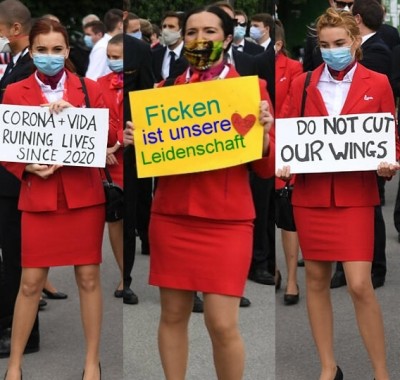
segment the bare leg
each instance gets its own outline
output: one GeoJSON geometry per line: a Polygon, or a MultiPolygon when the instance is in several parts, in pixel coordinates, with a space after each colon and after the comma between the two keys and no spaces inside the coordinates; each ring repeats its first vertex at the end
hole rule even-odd
{"type": "Polygon", "coordinates": [[[333,342],[333,317],[332,306],[330,296],[330,281],[332,269],[332,262],[315,261],[305,260],[306,277],[307,305],[310,323],[314,339],[319,355],[321,363],[321,372],[319,380],[330,380],[334,379],[336,372],[336,362],[334,357],[333,342]]]}
{"type": "Polygon", "coordinates": [[[218,380],[239,380],[243,378],[244,364],[244,345],[238,327],[240,298],[222,295],[210,294],[204,294],[204,313],[205,323],[210,335],[212,341],[214,362],[216,369],[218,380]]]}
{"type": "Polygon", "coordinates": [[[115,222],[108,223],[109,238],[113,253],[119,269],[121,274],[121,279],[118,287],[118,291],[123,289],[123,280],[122,282],[123,274],[123,219],[115,222]]]}
{"type": "Polygon", "coordinates": [[[297,281],[297,265],[299,250],[299,244],[297,234],[297,232],[287,231],[282,229],[281,232],[282,240],[282,244],[285,256],[286,265],[287,269],[287,279],[286,294],[298,294],[297,281]]]}
{"type": "Polygon", "coordinates": [[[81,316],[86,343],[85,374],[84,380],[97,380],[100,378],[99,367],[100,357],[99,352],[102,318],[102,294],[100,276],[100,265],[83,265],[75,267],[75,276],[79,291],[80,300],[81,316]]]}
{"type": "Polygon", "coordinates": [[[22,273],[20,287],[15,306],[12,329],[11,346],[12,347],[8,367],[7,380],[21,379],[21,375],[20,371],[22,364],[22,356],[34,323],[38,309],[38,305],[43,287],[48,273],[48,268],[22,268],[22,273]]]}
{"type": "Polygon", "coordinates": [[[56,293],[57,291],[57,290],[51,282],[50,282],[47,278],[44,286],[44,290],[45,289],[49,291],[52,293],[56,293]]]}
{"type": "Polygon", "coordinates": [[[381,311],[371,281],[371,262],[344,262],[343,265],[347,281],[348,290],[352,298],[354,306],[359,329],[374,369],[375,377],[376,380],[388,380],[389,378],[386,363],[385,340],[384,335],[384,329],[381,311]]]}
{"type": "Polygon", "coordinates": [[[161,314],[158,335],[158,343],[161,360],[166,380],[184,380],[186,374],[188,355],[188,324],[193,307],[194,293],[191,291],[187,291],[163,288],[160,288],[161,306],[161,314]]]}

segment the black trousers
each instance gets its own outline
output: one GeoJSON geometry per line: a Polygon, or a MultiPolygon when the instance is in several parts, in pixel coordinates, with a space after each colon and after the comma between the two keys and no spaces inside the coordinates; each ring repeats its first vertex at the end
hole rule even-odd
{"type": "Polygon", "coordinates": [[[254,222],[253,247],[253,253],[251,266],[250,270],[263,269],[268,270],[271,274],[275,273],[275,201],[275,178],[265,179],[258,177],[255,173],[250,173],[250,182],[256,213],[256,218],[254,222]]]}
{"type": "Polygon", "coordinates": [[[142,249],[148,242],[148,229],[149,225],[153,183],[152,178],[138,179],[136,170],[134,149],[131,146],[124,149],[124,224],[124,246],[123,250],[124,254],[123,269],[124,287],[130,287],[132,280],[132,272],[134,264],[136,247],[136,231],[138,231],[142,244],[142,249]]]}
{"type": "MultiPolygon", "coordinates": [[[[0,260],[0,331],[11,327],[12,323],[15,304],[20,285],[22,268],[21,270],[21,214],[17,207],[18,202],[18,198],[10,197],[0,197],[0,242],[2,253],[2,260],[0,260]]],[[[32,332],[39,333],[39,321],[37,314],[32,332]]]]}

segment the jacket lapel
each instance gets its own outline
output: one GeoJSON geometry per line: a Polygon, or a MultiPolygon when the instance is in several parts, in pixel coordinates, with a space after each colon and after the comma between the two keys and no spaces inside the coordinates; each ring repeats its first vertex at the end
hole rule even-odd
{"type": "Polygon", "coordinates": [[[364,96],[367,94],[371,87],[369,81],[364,79],[369,79],[369,74],[364,68],[364,67],[357,63],[357,67],[354,73],[353,79],[345,102],[341,112],[341,114],[349,114],[354,113],[353,109],[357,108],[357,104],[364,101],[364,96]]]}
{"type": "Polygon", "coordinates": [[[311,76],[309,85],[306,91],[307,95],[305,111],[310,110],[312,114],[304,116],[315,116],[319,115],[324,116],[328,115],[328,112],[325,106],[325,104],[321,94],[317,87],[318,82],[324,68],[324,65],[320,65],[318,68],[313,71],[311,76]]]}
{"type": "Polygon", "coordinates": [[[78,77],[74,75],[71,75],[71,73],[67,72],[67,80],[66,78],[67,92],[68,102],[72,104],[75,107],[86,107],[85,100],[84,91],[83,93],[82,85],[78,77]]]}

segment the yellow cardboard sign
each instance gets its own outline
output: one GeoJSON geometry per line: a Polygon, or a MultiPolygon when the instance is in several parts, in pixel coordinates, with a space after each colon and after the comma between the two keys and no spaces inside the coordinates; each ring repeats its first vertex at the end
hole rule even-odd
{"type": "Polygon", "coordinates": [[[130,99],[132,118],[135,127],[134,138],[138,177],[148,177],[198,172],[229,167],[259,159],[262,155],[263,129],[258,120],[260,99],[260,92],[257,76],[210,81],[131,92],[130,99]]]}

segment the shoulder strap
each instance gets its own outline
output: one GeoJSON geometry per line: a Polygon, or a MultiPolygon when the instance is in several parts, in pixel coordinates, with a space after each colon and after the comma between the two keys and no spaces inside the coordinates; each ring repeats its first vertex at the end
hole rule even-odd
{"type": "Polygon", "coordinates": [[[313,71],[308,71],[307,74],[305,81],[304,87],[303,90],[302,100],[301,107],[301,112],[300,116],[302,117],[304,116],[304,112],[307,95],[307,94],[306,90],[309,84],[312,72],[313,71]]]}
{"type": "Polygon", "coordinates": [[[90,108],[90,102],[87,90],[86,84],[83,77],[79,77],[79,79],[82,85],[82,90],[84,94],[85,98],[85,100],[86,108],[90,108]]]}

